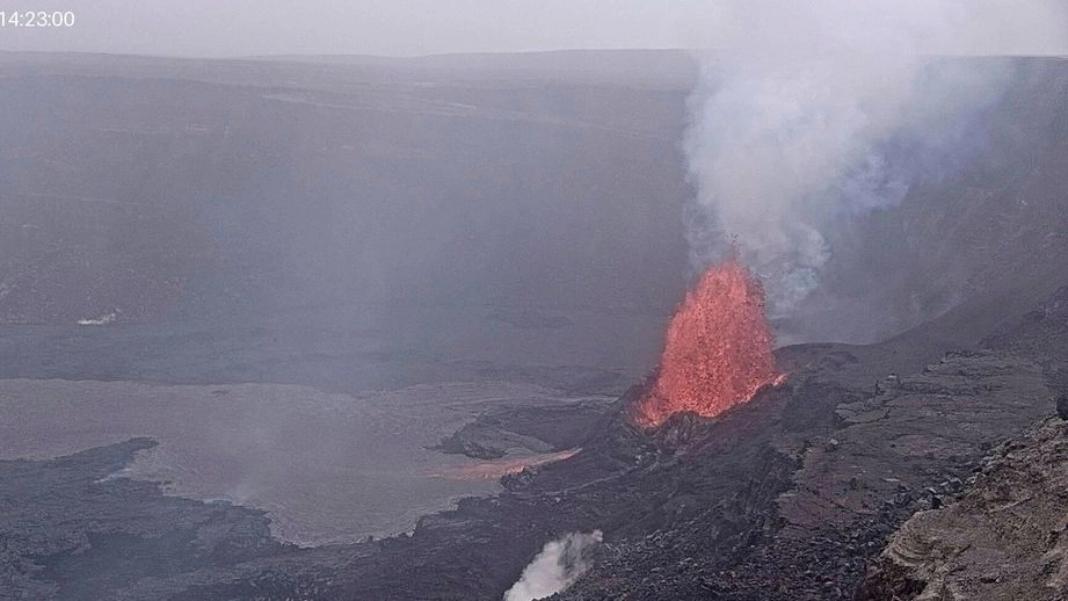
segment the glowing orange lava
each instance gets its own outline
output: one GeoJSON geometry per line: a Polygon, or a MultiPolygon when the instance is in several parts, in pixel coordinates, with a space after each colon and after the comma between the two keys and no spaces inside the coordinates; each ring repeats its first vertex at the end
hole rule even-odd
{"type": "Polygon", "coordinates": [[[670,322],[658,376],[654,386],[632,409],[631,416],[636,425],[647,427],[660,425],[672,414],[689,411],[705,417],[713,417],[738,404],[748,402],[760,388],[780,381],[783,377],[776,368],[773,352],[773,337],[765,315],[764,293],[760,284],[737,258],[732,258],[710,268],[687,295],[670,322]]]}

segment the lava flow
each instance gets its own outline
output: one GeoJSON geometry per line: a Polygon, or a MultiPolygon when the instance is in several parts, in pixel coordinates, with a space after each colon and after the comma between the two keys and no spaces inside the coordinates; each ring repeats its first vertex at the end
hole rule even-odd
{"type": "Polygon", "coordinates": [[[670,415],[681,412],[692,412],[705,417],[713,417],[738,404],[748,402],[761,387],[781,381],[783,377],[777,369],[773,353],[773,337],[765,316],[764,293],[758,281],[738,259],[733,257],[710,268],[687,295],[670,322],[655,386],[632,408],[631,417],[638,426],[647,427],[661,425],[670,415]]]}

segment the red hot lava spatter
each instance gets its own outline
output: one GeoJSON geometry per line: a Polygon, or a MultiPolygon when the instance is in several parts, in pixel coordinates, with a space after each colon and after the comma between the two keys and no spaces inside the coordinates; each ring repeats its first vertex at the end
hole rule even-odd
{"type": "Polygon", "coordinates": [[[658,376],[653,388],[632,408],[631,417],[638,426],[647,427],[659,426],[672,414],[689,411],[705,417],[713,417],[736,405],[747,402],[763,387],[780,382],[785,377],[777,369],[773,352],[773,336],[766,318],[764,292],[759,282],[737,258],[733,257],[708,269],[694,288],[689,291],[669,324],[658,376]]]}

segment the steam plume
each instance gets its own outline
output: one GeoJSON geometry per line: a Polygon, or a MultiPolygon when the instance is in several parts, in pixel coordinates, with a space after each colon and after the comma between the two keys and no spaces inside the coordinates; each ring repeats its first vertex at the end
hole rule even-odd
{"type": "Polygon", "coordinates": [[[572,533],[546,544],[543,549],[524,570],[519,581],[504,594],[504,601],[532,601],[545,598],[562,591],[572,584],[591,567],[590,553],[595,545],[603,540],[602,531],[596,530],[591,533],[572,533]]]}
{"type": "Polygon", "coordinates": [[[1064,52],[1068,42],[1068,7],[1056,0],[1013,2],[1002,0],[821,0],[817,2],[761,0],[725,4],[715,44],[724,48],[705,59],[700,83],[691,99],[692,121],[685,148],[698,196],[687,221],[694,267],[700,268],[722,257],[728,239],[735,238],[747,263],[765,279],[771,316],[785,316],[818,285],[821,269],[831,255],[826,233],[832,220],[895,204],[907,194],[918,164],[887,149],[914,133],[921,147],[912,149],[936,160],[953,143],[960,121],[995,96],[1002,79],[990,70],[964,69],[959,62],[934,60],[932,54],[1039,54],[1064,52]]]}

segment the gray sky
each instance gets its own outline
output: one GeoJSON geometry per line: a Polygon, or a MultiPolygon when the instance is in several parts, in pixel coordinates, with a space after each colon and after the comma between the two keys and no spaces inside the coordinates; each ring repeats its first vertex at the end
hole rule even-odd
{"type": "MultiPolygon", "coordinates": [[[[707,0],[221,0],[40,0],[15,4],[36,9],[74,10],[78,23],[70,30],[24,30],[0,29],[0,50],[63,50],[194,56],[223,56],[269,54],[347,54],[414,55],[458,52],[542,50],[568,48],[651,48],[700,46],[701,21],[706,21],[716,12],[707,0]]],[[[3,0],[0,10],[10,2],[3,0]]]]}
{"type": "Polygon", "coordinates": [[[824,35],[827,28],[848,29],[837,17],[884,21],[897,28],[900,15],[951,19],[937,27],[961,27],[973,32],[989,52],[1063,53],[1068,45],[1062,37],[1063,28],[1048,25],[1066,19],[1065,0],[853,0],[845,4],[840,0],[475,0],[39,0],[19,2],[0,0],[0,10],[10,10],[13,3],[23,8],[75,11],[77,22],[72,29],[0,29],[0,50],[56,50],[194,56],[232,56],[270,54],[368,54],[401,56],[455,52],[497,52],[578,48],[720,48],[744,42],[753,29],[775,25],[801,45],[807,37],[824,35]],[[998,46],[1000,40],[1010,40],[1011,47],[998,46]]]}

